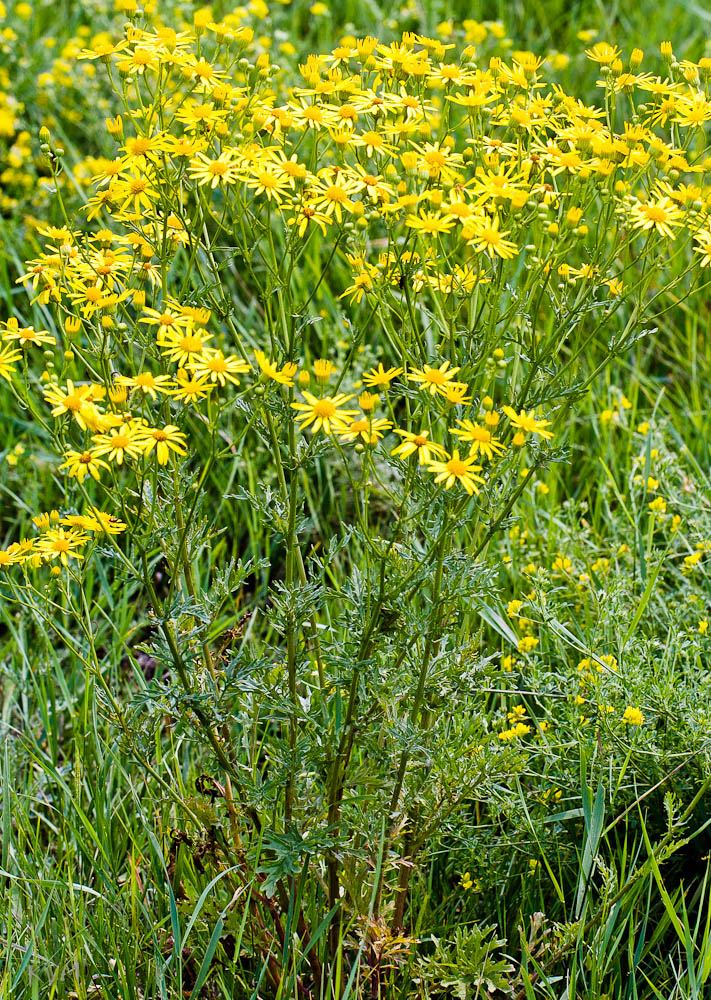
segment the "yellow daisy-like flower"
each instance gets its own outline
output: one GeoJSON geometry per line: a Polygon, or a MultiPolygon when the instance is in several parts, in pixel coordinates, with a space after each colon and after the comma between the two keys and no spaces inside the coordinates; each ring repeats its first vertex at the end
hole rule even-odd
{"type": "Polygon", "coordinates": [[[394,432],[403,438],[403,441],[392,450],[391,455],[405,459],[417,453],[419,465],[423,465],[430,461],[433,455],[447,455],[446,449],[440,445],[429,440],[430,430],[421,430],[417,434],[403,429],[395,428],[394,432]]]}
{"type": "Polygon", "coordinates": [[[75,386],[72,380],[67,380],[65,389],[58,385],[51,385],[45,391],[45,398],[52,407],[51,414],[55,417],[60,417],[68,413],[72,415],[83,430],[95,424],[99,416],[99,411],[92,401],[95,397],[95,390],[93,385],[75,386]]]}
{"type": "Polygon", "coordinates": [[[255,356],[262,373],[277,383],[289,386],[293,386],[293,379],[298,367],[296,363],[292,362],[286,362],[280,370],[274,361],[273,363],[263,351],[255,351],[255,356]]]}
{"type": "Polygon", "coordinates": [[[94,446],[93,450],[95,455],[100,457],[107,456],[109,461],[122,465],[126,459],[135,459],[140,457],[144,449],[144,443],[139,426],[134,423],[125,423],[105,433],[94,435],[93,440],[94,446]]]}
{"type": "Polygon", "coordinates": [[[61,526],[57,528],[51,529],[35,541],[36,549],[48,561],[58,559],[63,566],[67,566],[70,558],[81,560],[83,556],[79,549],[87,544],[89,540],[87,535],[78,529],[71,528],[67,530],[61,526]]]}
{"type": "Polygon", "coordinates": [[[204,353],[206,343],[212,339],[212,334],[202,328],[195,329],[189,328],[185,330],[177,329],[170,329],[157,337],[157,345],[169,361],[183,365],[195,360],[204,353]]]}
{"type": "Polygon", "coordinates": [[[674,238],[676,229],[682,224],[684,212],[668,198],[664,196],[657,200],[644,203],[640,202],[632,206],[630,213],[632,228],[647,231],[654,231],[670,239],[674,238]]]}
{"type": "Polygon", "coordinates": [[[442,459],[430,459],[425,463],[428,470],[435,474],[435,483],[444,483],[445,489],[449,489],[456,483],[460,484],[471,495],[479,492],[478,485],[483,485],[486,481],[476,473],[481,472],[481,466],[475,464],[474,457],[470,456],[464,459],[460,458],[458,450],[454,450],[451,456],[447,456],[446,452],[442,459]]]}
{"type": "Polygon", "coordinates": [[[235,162],[233,150],[223,150],[217,158],[213,159],[199,151],[190,162],[189,173],[192,179],[197,181],[199,186],[209,185],[213,189],[219,184],[233,184],[239,179],[239,164],[235,162]]]}
{"type": "Polygon", "coordinates": [[[339,430],[339,440],[350,443],[359,439],[367,444],[374,445],[392,425],[391,421],[381,418],[370,419],[362,414],[339,430]]]}
{"type": "Polygon", "coordinates": [[[168,393],[168,384],[171,380],[169,375],[161,375],[155,376],[149,372],[144,372],[132,377],[124,376],[117,376],[115,381],[118,385],[133,389],[139,390],[145,395],[149,395],[152,399],[156,399],[158,393],[168,393]]]}
{"type": "Polygon", "coordinates": [[[86,531],[116,535],[124,532],[127,528],[126,524],[113,515],[90,507],[88,513],[83,515],[69,515],[61,519],[61,524],[86,531]]]}
{"type": "Polygon", "coordinates": [[[531,410],[528,414],[524,408],[518,413],[510,406],[504,406],[503,411],[508,418],[513,427],[525,433],[535,433],[546,439],[552,438],[553,434],[545,429],[552,422],[535,418],[535,410],[531,410]]]}
{"type": "Polygon", "coordinates": [[[362,381],[366,386],[384,389],[387,389],[392,381],[404,371],[399,367],[392,367],[387,370],[384,369],[382,362],[380,362],[377,367],[372,369],[362,375],[362,381]]]}
{"type": "Polygon", "coordinates": [[[422,369],[414,368],[407,373],[407,379],[420,383],[420,388],[427,391],[432,395],[438,395],[446,396],[446,387],[457,386],[463,386],[464,384],[456,381],[453,376],[460,370],[459,366],[451,369],[449,361],[444,361],[437,369],[426,364],[422,369]]]}
{"type": "Polygon", "coordinates": [[[357,414],[357,410],[350,410],[342,409],[343,404],[354,396],[340,393],[332,397],[318,398],[305,390],[302,394],[306,403],[292,403],[291,407],[301,414],[296,418],[302,429],[310,426],[313,434],[322,428],[327,435],[333,432],[341,433],[350,420],[357,414]]]}
{"type": "Polygon", "coordinates": [[[2,339],[6,341],[15,341],[21,347],[30,346],[53,345],[56,343],[55,338],[46,331],[37,331],[32,327],[23,328],[18,326],[12,326],[8,320],[7,331],[3,334],[2,339]]]}
{"type": "Polygon", "coordinates": [[[0,352],[0,377],[10,381],[12,375],[15,371],[14,365],[22,356],[21,351],[9,347],[5,347],[0,352]]]}
{"type": "Polygon", "coordinates": [[[221,350],[208,349],[201,357],[188,365],[189,369],[194,372],[200,377],[206,377],[222,386],[229,382],[235,385],[240,385],[237,375],[252,370],[246,362],[234,355],[225,356],[221,350]]]}
{"type": "Polygon", "coordinates": [[[519,251],[517,245],[513,242],[504,238],[509,231],[501,232],[499,228],[500,223],[497,215],[492,221],[475,221],[473,227],[473,236],[468,242],[477,252],[487,254],[491,259],[498,257],[505,260],[510,259],[517,255],[519,251]]]}
{"type": "Polygon", "coordinates": [[[65,452],[63,464],[59,466],[60,470],[67,469],[70,476],[76,478],[82,483],[88,474],[95,480],[99,481],[101,470],[109,468],[108,464],[91,451],[87,450],[81,452],[71,449],[65,452]]]}
{"type": "Polygon", "coordinates": [[[144,439],[144,453],[148,456],[154,449],[159,466],[165,466],[169,459],[171,451],[180,456],[186,455],[186,438],[184,433],[176,426],[169,424],[161,428],[153,428],[149,427],[143,428],[142,432],[144,439]]]}
{"type": "Polygon", "coordinates": [[[195,378],[191,377],[189,372],[182,368],[177,371],[174,386],[171,390],[171,394],[174,398],[179,399],[186,403],[194,403],[206,397],[209,392],[215,387],[213,382],[210,381],[207,376],[203,375],[195,378]]]}
{"type": "Polygon", "coordinates": [[[491,432],[486,428],[474,423],[470,420],[459,420],[460,429],[452,429],[451,433],[458,437],[463,441],[470,442],[470,455],[474,457],[479,454],[491,460],[496,455],[502,454],[506,447],[492,437],[491,432]]]}

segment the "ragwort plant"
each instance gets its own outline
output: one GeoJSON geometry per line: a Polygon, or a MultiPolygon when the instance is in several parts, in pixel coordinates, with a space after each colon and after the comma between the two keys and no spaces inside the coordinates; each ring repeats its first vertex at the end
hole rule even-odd
{"type": "MultiPolygon", "coordinates": [[[[3,593],[90,683],[98,712],[117,735],[116,756],[155,783],[167,804],[157,836],[149,832],[146,865],[169,899],[142,987],[124,961],[102,969],[122,996],[199,994],[216,961],[233,996],[447,995],[447,990],[528,989],[545,977],[545,963],[517,978],[489,928],[468,930],[423,957],[416,949],[431,930],[432,861],[467,829],[469,839],[502,810],[516,810],[527,773],[559,757],[547,718],[512,704],[504,728],[493,728],[482,695],[514,666],[525,678],[549,624],[535,588],[500,608],[500,537],[515,539],[512,517],[550,464],[564,462],[563,429],[604,369],[651,331],[670,295],[684,299],[704,284],[711,251],[707,181],[708,64],[677,61],[663,44],[664,80],[604,42],[587,52],[600,69],[601,107],[589,106],[547,77],[540,59],[526,51],[483,59],[475,24],[442,39],[407,34],[393,44],[353,37],[299,65],[275,66],[240,12],[216,20],[207,8],[174,29],[133,12],[120,39],[96,41],[80,58],[101,63],[115,95],[106,127],[116,146],[75,215],[61,181],[65,152],[45,129],[40,136],[60,213],[39,229],[45,244],[20,277],[49,331],[6,319],[0,367],[19,409],[52,450],[61,506],[34,517],[36,531],[0,551],[3,593]],[[103,668],[107,634],[122,650],[137,693],[126,705],[103,668]],[[197,920],[207,939],[197,956],[185,944],[197,920]],[[130,628],[119,630],[115,601],[134,607],[130,628]],[[501,636],[516,647],[517,661],[499,657],[501,636]],[[181,903],[194,914],[181,932],[181,903]]],[[[557,960],[576,948],[575,927],[601,921],[633,880],[591,917],[585,908],[599,838],[599,798],[583,776],[584,875],[552,955],[557,960]]],[[[582,641],[581,672],[589,686],[618,666],[589,635],[582,641]]],[[[616,772],[627,770],[645,714],[630,703],[616,772]]],[[[134,887],[144,879],[137,861],[132,880],[142,922],[159,902],[134,887]]],[[[659,854],[673,850],[676,827],[659,832],[659,854]]],[[[571,571],[562,551],[551,571],[571,571]]]]}

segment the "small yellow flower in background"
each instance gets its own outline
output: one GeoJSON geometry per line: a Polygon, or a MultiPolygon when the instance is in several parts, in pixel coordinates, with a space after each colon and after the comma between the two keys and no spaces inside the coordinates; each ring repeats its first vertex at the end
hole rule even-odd
{"type": "Polygon", "coordinates": [[[627,706],[622,717],[622,721],[632,726],[641,726],[644,722],[644,716],[638,707],[627,706]]]}
{"type": "Polygon", "coordinates": [[[708,620],[701,620],[698,624],[698,634],[704,635],[707,633],[709,626],[708,620]]]}
{"type": "Polygon", "coordinates": [[[569,573],[573,567],[572,561],[568,558],[559,553],[552,566],[552,570],[555,572],[569,573]]]}
{"type": "Polygon", "coordinates": [[[502,731],[498,733],[498,738],[503,742],[509,742],[523,737],[531,732],[531,727],[522,722],[518,722],[517,724],[510,728],[502,731]]]}
{"type": "Polygon", "coordinates": [[[522,637],[519,641],[518,646],[519,651],[523,653],[531,652],[534,649],[539,645],[539,638],[530,635],[522,637]]]}
{"type": "Polygon", "coordinates": [[[602,662],[597,664],[597,668],[598,672],[604,672],[604,665],[611,671],[616,672],[618,669],[618,662],[616,657],[611,654],[607,653],[601,655],[598,659],[602,662]]]}
{"type": "Polygon", "coordinates": [[[465,871],[460,877],[459,884],[465,891],[471,891],[476,893],[481,891],[480,879],[472,877],[469,871],[465,871]]]}

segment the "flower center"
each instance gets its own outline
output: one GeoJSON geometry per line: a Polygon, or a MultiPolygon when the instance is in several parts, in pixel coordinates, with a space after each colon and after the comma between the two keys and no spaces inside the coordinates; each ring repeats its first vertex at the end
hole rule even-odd
{"type": "Polygon", "coordinates": [[[333,402],[329,399],[323,399],[315,403],[313,408],[314,412],[318,417],[325,418],[330,418],[335,414],[336,408],[333,402]]]}

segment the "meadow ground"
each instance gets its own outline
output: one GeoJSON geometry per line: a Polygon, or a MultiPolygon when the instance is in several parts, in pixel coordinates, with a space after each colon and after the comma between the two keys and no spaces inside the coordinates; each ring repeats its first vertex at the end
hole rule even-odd
{"type": "Polygon", "coordinates": [[[711,15],[701,3],[513,3],[225,2],[43,0],[0,4],[0,998],[348,1000],[509,997],[518,1000],[701,1000],[711,994],[710,444],[711,15]]]}

